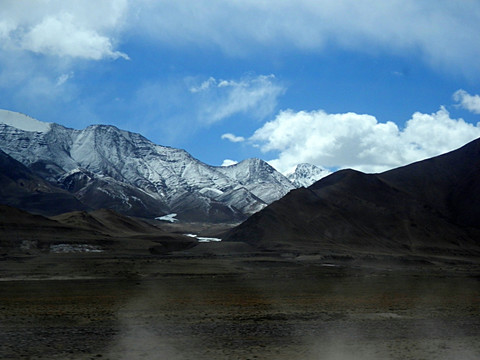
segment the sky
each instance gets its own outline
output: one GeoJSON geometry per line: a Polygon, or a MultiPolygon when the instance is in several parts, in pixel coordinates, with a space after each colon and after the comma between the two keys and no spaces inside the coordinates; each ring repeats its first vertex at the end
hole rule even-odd
{"type": "Polygon", "coordinates": [[[93,124],[110,124],[122,129],[139,133],[155,143],[184,149],[200,160],[211,165],[226,165],[252,157],[264,159],[281,172],[291,171],[298,163],[308,162],[332,170],[351,168],[367,172],[379,172],[453,150],[480,136],[480,1],[426,0],[158,0],[0,0],[0,108],[23,113],[45,122],[54,122],[71,128],[82,129],[93,124]]]}

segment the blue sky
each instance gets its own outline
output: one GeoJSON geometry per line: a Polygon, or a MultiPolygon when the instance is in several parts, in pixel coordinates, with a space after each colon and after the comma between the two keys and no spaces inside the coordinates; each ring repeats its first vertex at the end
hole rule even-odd
{"type": "Polygon", "coordinates": [[[0,0],[0,108],[24,113],[40,120],[80,129],[92,124],[111,124],[123,129],[140,133],[156,143],[185,149],[197,158],[211,165],[220,165],[226,160],[238,161],[250,157],[262,157],[284,173],[300,162],[308,162],[331,169],[350,167],[369,172],[381,171],[452,150],[480,136],[480,1],[352,0],[224,0],[165,0],[161,1],[139,0],[71,0],[0,0]]]}

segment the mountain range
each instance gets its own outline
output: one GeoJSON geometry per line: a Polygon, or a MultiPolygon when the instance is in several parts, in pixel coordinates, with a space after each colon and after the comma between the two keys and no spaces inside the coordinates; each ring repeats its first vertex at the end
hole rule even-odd
{"type": "MultiPolygon", "coordinates": [[[[15,196],[4,193],[2,202],[25,210],[51,215],[70,210],[79,210],[107,208],[129,215],[151,218],[175,212],[180,220],[193,221],[226,222],[243,220],[294,189],[295,174],[291,181],[261,159],[249,159],[227,167],[210,166],[194,158],[186,151],[155,144],[139,134],[121,130],[113,126],[93,125],[81,130],[70,129],[54,123],[44,123],[22,114],[0,109],[0,145],[2,161],[9,164],[9,169],[1,172],[9,178],[9,187],[19,183],[13,177],[13,167],[32,178],[32,183],[42,184],[42,189],[35,190],[38,201],[31,203],[31,193],[15,196]],[[59,202],[48,200],[51,193],[62,198],[59,202]]],[[[313,176],[304,171],[298,175],[306,181],[305,176],[313,176]]]]}
{"type": "Polygon", "coordinates": [[[480,249],[480,138],[452,152],[378,174],[367,174],[346,168],[329,175],[327,170],[302,163],[288,179],[262,160],[251,159],[226,167],[209,166],[192,157],[186,151],[154,144],[142,136],[109,126],[94,125],[82,130],[69,129],[57,124],[44,123],[17,113],[0,110],[0,229],[3,241],[34,241],[36,250],[63,240],[100,242],[104,248],[118,239],[115,246],[138,246],[143,241],[142,249],[162,253],[175,249],[185,249],[197,245],[196,240],[184,235],[185,225],[165,231],[154,225],[125,215],[152,219],[163,215],[185,221],[214,222],[244,222],[220,234],[226,247],[233,242],[247,243],[250,248],[269,252],[318,255],[398,256],[443,257],[444,263],[454,259],[479,258],[480,249]],[[308,186],[317,177],[322,178],[308,186]]]}
{"type": "Polygon", "coordinates": [[[480,138],[459,149],[436,157],[378,174],[366,174],[350,169],[338,171],[318,181],[309,187],[297,189],[253,215],[243,223],[231,230],[224,238],[229,241],[242,241],[269,251],[295,252],[317,254],[362,252],[384,254],[404,254],[454,256],[480,256],[480,138]]]}

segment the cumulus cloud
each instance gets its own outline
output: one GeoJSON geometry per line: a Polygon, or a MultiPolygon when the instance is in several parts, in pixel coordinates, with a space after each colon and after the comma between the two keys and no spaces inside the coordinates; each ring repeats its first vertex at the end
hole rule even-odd
{"type": "Polygon", "coordinates": [[[109,38],[101,35],[92,30],[78,28],[72,22],[73,19],[71,15],[65,15],[60,18],[52,17],[47,17],[40,23],[35,26],[28,32],[24,36],[21,43],[22,48],[38,53],[59,56],[68,56],[95,60],[99,60],[106,57],[113,58],[117,58],[121,57],[128,59],[127,55],[118,51],[112,51],[113,46],[109,38]]]}
{"type": "Polygon", "coordinates": [[[210,0],[174,0],[158,1],[142,0],[139,9],[137,29],[151,36],[161,43],[173,46],[185,46],[198,45],[219,48],[229,54],[243,54],[253,51],[264,51],[265,47],[274,48],[293,48],[317,51],[323,51],[328,43],[345,49],[370,52],[380,50],[395,54],[420,56],[428,63],[448,70],[480,74],[480,64],[477,60],[480,56],[480,43],[477,38],[480,28],[480,3],[473,1],[463,2],[461,6],[450,0],[426,1],[408,0],[364,0],[322,0],[318,1],[304,0],[286,0],[278,2],[251,0],[217,1],[213,7],[210,0]]]}
{"type": "Polygon", "coordinates": [[[235,143],[241,142],[245,141],[245,138],[241,136],[235,136],[234,134],[228,133],[226,133],[221,136],[221,139],[225,139],[235,143]]]}
{"type": "Polygon", "coordinates": [[[249,140],[258,145],[265,152],[274,151],[278,153],[278,157],[269,162],[282,173],[299,163],[305,162],[330,168],[352,168],[366,172],[379,172],[440,154],[454,149],[480,136],[480,122],[475,126],[466,122],[462,119],[452,119],[446,108],[442,107],[434,114],[414,113],[401,130],[394,122],[379,122],[374,116],[353,113],[330,114],[321,110],[309,112],[302,111],[296,112],[290,110],[280,112],[277,117],[257,130],[249,140]]]}
{"type": "Polygon", "coordinates": [[[117,33],[122,26],[122,21],[128,6],[127,0],[111,0],[99,2],[91,0],[79,1],[69,1],[53,0],[51,1],[7,1],[2,4],[2,16],[0,20],[0,38],[3,50],[25,50],[44,55],[99,60],[105,58],[129,58],[126,54],[114,49],[113,35],[117,33]]]}
{"type": "Polygon", "coordinates": [[[262,119],[273,113],[277,104],[277,98],[285,92],[284,87],[278,83],[274,75],[261,75],[254,77],[249,76],[238,80],[217,80],[211,77],[197,86],[192,86],[188,89],[195,96],[195,100],[198,105],[198,112],[202,122],[209,124],[215,123],[240,113],[247,113],[252,117],[262,119]]]}
{"type": "Polygon", "coordinates": [[[461,89],[460,89],[453,94],[453,98],[456,102],[460,103],[458,105],[467,110],[471,112],[476,114],[480,114],[480,96],[478,95],[471,95],[465,91],[461,89]]]}

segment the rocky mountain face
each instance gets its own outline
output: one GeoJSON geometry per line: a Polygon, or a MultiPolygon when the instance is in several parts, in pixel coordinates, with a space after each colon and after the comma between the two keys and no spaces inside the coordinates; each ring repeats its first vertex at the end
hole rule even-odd
{"type": "Polygon", "coordinates": [[[286,176],[290,181],[296,188],[307,187],[311,185],[322,178],[327,176],[332,173],[328,170],[309,163],[302,163],[297,165],[294,171],[286,175],[286,176]]]}
{"type": "Polygon", "coordinates": [[[44,123],[21,114],[0,110],[0,149],[27,168],[34,174],[56,187],[67,191],[89,208],[109,208],[125,214],[146,217],[155,217],[172,212],[177,213],[180,220],[199,221],[239,221],[260,210],[273,201],[278,199],[294,188],[291,182],[261,159],[249,159],[229,167],[215,167],[202,163],[183,150],[154,144],[141,135],[117,129],[113,126],[97,125],[90,126],[83,130],[70,129],[54,123],[44,123]]]}
{"type": "Polygon", "coordinates": [[[366,174],[352,170],[339,171],[320,180],[309,187],[295,190],[252,216],[243,223],[229,232],[225,239],[232,241],[244,241],[264,249],[318,254],[347,253],[431,255],[448,257],[480,255],[480,166],[480,138],[453,152],[378,174],[366,174]]]}

